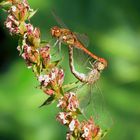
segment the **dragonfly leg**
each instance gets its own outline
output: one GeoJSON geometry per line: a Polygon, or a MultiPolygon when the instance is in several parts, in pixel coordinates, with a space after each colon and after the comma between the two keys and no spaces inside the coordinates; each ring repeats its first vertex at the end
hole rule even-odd
{"type": "Polygon", "coordinates": [[[61,52],[61,42],[59,41],[58,47],[58,51],[61,52]]]}
{"type": "Polygon", "coordinates": [[[95,63],[98,61],[96,60],[93,62],[89,61],[89,63],[92,67],[93,68],[95,63]]]}
{"type": "Polygon", "coordinates": [[[86,67],[87,69],[92,70],[92,68],[88,67],[86,67]]]}
{"type": "Polygon", "coordinates": [[[92,63],[89,59],[89,63],[92,68],[88,67],[87,68],[87,69],[92,70],[93,70],[94,64],[98,61],[96,60],[93,62],[92,63]]]}
{"type": "Polygon", "coordinates": [[[59,40],[58,40],[54,43],[53,47],[55,47],[59,42],[59,40]]]}
{"type": "Polygon", "coordinates": [[[75,81],[77,82],[73,82],[69,84],[64,85],[63,87],[64,89],[74,87],[72,86],[77,86],[77,85],[79,81],[75,81]]]}

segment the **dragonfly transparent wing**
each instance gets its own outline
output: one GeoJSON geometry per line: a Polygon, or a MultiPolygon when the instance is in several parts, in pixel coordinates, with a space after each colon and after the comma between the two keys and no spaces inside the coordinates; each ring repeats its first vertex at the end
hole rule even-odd
{"type": "Polygon", "coordinates": [[[89,45],[89,39],[87,35],[86,34],[82,34],[75,32],[74,32],[77,38],[84,46],[85,47],[87,48],[89,45]]]}
{"type": "Polygon", "coordinates": [[[107,109],[103,95],[101,94],[99,89],[95,86],[95,83],[94,86],[88,85],[83,86],[80,90],[79,93],[81,94],[79,95],[80,101],[80,106],[83,111],[85,117],[86,116],[88,119],[91,115],[94,119],[96,124],[98,124],[101,128],[103,130],[107,130],[111,127],[113,123],[111,115],[110,115],[108,110],[107,109]]]}
{"type": "Polygon", "coordinates": [[[66,25],[60,18],[53,9],[51,12],[54,18],[58,24],[59,25],[63,28],[67,28],[68,30],[68,27],[66,25]]]}
{"type": "Polygon", "coordinates": [[[90,58],[89,55],[88,55],[83,51],[77,48],[74,48],[73,50],[73,54],[74,64],[77,68],[76,69],[78,70],[78,67],[81,71],[82,72],[87,72],[85,71],[89,72],[87,70],[89,59],[90,58]]]}
{"type": "MultiPolygon", "coordinates": [[[[92,58],[88,56],[90,55],[88,55],[83,51],[79,49],[78,49],[75,47],[74,46],[75,50],[74,48],[75,54],[73,55],[77,57],[73,59],[76,60],[79,64],[80,65],[85,66],[85,68],[88,62],[89,58],[92,58]]],[[[87,35],[85,34],[75,33],[74,31],[74,33],[76,36],[79,42],[80,42],[86,47],[88,47],[89,43],[89,39],[87,35]]],[[[52,14],[53,16],[56,21],[61,27],[69,29],[68,28],[66,25],[60,18],[53,9],[52,14]]]]}
{"type": "MultiPolygon", "coordinates": [[[[84,62],[84,67],[87,63],[88,62],[84,60],[87,60],[91,57],[85,53],[85,52],[81,50],[76,48],[75,50],[76,54],[75,56],[79,56],[77,58],[78,62],[84,62]]],[[[74,33],[76,36],[79,42],[80,41],[84,46],[85,47],[87,48],[89,45],[89,40],[88,36],[84,35],[86,34],[82,34],[75,32],[77,33],[74,33]]]]}
{"type": "MultiPolygon", "coordinates": [[[[86,47],[88,47],[89,43],[89,39],[87,35],[86,34],[82,34],[75,32],[74,33],[79,41],[86,47]]],[[[59,25],[63,28],[69,29],[59,16],[58,16],[54,10],[51,11],[53,12],[51,12],[54,18],[59,25]]]]}

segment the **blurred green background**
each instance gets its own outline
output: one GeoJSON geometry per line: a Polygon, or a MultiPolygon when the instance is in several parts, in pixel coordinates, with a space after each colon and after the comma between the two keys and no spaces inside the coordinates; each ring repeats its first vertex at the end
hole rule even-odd
{"type": "MultiPolygon", "coordinates": [[[[29,0],[31,7],[39,10],[32,20],[33,24],[41,28],[42,36],[44,39],[49,38],[46,34],[48,34],[51,27],[57,25],[51,14],[51,10],[55,9],[56,13],[60,16],[70,29],[83,33],[86,33],[90,39],[90,44],[89,49],[99,55],[106,58],[109,62],[108,67],[102,74],[100,82],[100,89],[101,89],[105,99],[107,108],[113,119],[113,125],[107,136],[103,139],[108,140],[140,140],[140,62],[140,16],[140,1],[136,0],[70,0],[72,1],[64,0],[41,0],[37,1],[33,0],[29,0]]],[[[31,70],[27,69],[23,60],[19,57],[16,49],[17,43],[17,39],[11,37],[3,25],[6,16],[4,12],[0,9],[0,84],[0,140],[65,140],[66,129],[54,120],[57,113],[56,104],[44,108],[38,109],[38,106],[47,98],[40,90],[35,88],[38,84],[31,70]]],[[[68,62],[67,59],[64,64],[66,72],[69,71],[68,62]]],[[[70,80],[72,76],[67,72],[66,81],[70,80]]],[[[67,49],[63,49],[63,53],[67,53],[67,49]]]]}

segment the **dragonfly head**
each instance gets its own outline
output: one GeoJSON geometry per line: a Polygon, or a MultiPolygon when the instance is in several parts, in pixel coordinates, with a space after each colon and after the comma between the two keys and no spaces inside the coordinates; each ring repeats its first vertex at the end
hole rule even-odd
{"type": "Polygon", "coordinates": [[[52,37],[54,37],[59,38],[61,35],[61,29],[57,26],[55,26],[51,28],[51,33],[52,37]]]}
{"type": "Polygon", "coordinates": [[[99,58],[99,60],[102,64],[103,66],[104,64],[104,68],[107,67],[107,61],[103,58],[99,58]]]}
{"type": "Polygon", "coordinates": [[[105,67],[104,63],[100,62],[101,61],[97,61],[93,64],[93,68],[99,70],[97,71],[101,71],[105,69],[105,67]]]}

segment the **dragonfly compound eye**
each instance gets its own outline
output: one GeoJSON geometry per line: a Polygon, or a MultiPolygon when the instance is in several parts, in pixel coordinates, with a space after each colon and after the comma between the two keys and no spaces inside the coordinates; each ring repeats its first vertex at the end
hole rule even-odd
{"type": "Polygon", "coordinates": [[[106,67],[105,66],[103,63],[99,62],[97,68],[100,72],[102,70],[106,67]]]}
{"type": "Polygon", "coordinates": [[[105,66],[103,67],[107,67],[107,62],[104,58],[99,58],[98,60],[105,66]]]}
{"type": "Polygon", "coordinates": [[[52,28],[51,29],[51,35],[54,37],[60,37],[61,33],[60,28],[56,26],[52,28]]]}

